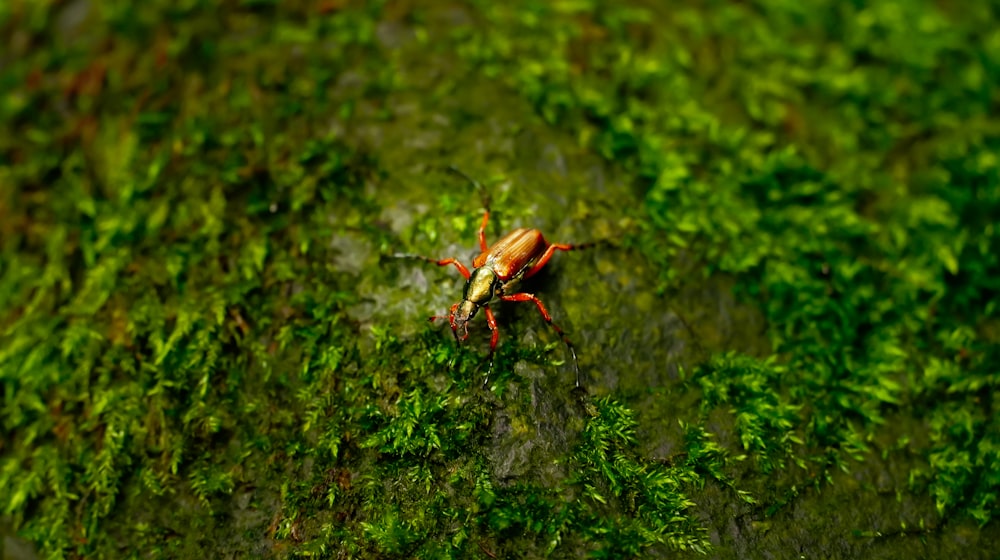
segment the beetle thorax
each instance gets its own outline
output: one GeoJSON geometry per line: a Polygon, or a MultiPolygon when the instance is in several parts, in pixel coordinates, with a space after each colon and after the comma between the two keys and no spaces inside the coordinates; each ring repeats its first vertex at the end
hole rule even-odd
{"type": "Polygon", "coordinates": [[[483,266],[474,270],[466,284],[463,295],[463,299],[471,302],[479,306],[485,305],[493,298],[496,287],[498,283],[498,278],[495,272],[487,266],[483,266]]]}

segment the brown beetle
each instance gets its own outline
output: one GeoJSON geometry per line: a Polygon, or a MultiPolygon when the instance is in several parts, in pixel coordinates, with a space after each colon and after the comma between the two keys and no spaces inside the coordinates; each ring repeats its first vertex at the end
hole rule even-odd
{"type": "MultiPolygon", "coordinates": [[[[531,301],[536,305],[543,318],[560,336],[572,355],[576,376],[576,386],[581,387],[580,371],[574,346],[559,326],[554,323],[547,309],[534,294],[515,291],[519,282],[536,274],[548,263],[555,251],[567,251],[589,247],[595,243],[576,244],[548,243],[539,229],[518,228],[508,233],[490,247],[486,240],[486,228],[490,214],[488,197],[484,197],[485,212],[478,233],[479,244],[481,252],[473,261],[472,273],[456,258],[437,259],[411,254],[397,254],[396,257],[415,258],[429,261],[441,266],[454,265],[467,281],[464,288],[462,300],[451,306],[448,319],[457,342],[468,339],[468,323],[482,307],[491,333],[489,368],[484,384],[488,383],[493,367],[493,359],[499,336],[497,324],[489,303],[495,298],[502,301],[521,302],[531,301]]],[[[479,184],[452,166],[450,170],[463,176],[481,190],[479,184]]],[[[432,321],[443,317],[433,316],[432,321]]]]}

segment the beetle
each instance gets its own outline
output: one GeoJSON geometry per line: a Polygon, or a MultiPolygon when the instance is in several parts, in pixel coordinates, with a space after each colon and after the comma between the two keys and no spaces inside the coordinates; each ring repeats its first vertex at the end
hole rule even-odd
{"type": "MultiPolygon", "coordinates": [[[[453,265],[466,280],[461,301],[452,305],[447,318],[457,343],[468,339],[468,324],[482,308],[491,334],[490,348],[488,356],[489,367],[483,386],[487,385],[493,369],[494,354],[499,338],[499,330],[490,303],[495,299],[501,301],[534,303],[543,318],[563,340],[572,356],[576,375],[576,387],[581,387],[579,367],[575,347],[561,328],[553,322],[551,315],[543,303],[534,294],[516,291],[521,281],[532,277],[544,268],[556,251],[570,251],[591,247],[597,243],[592,242],[580,244],[548,243],[540,230],[531,228],[516,228],[505,235],[489,246],[486,239],[486,228],[490,217],[489,198],[484,195],[484,215],[478,231],[480,254],[472,260],[472,272],[456,258],[435,259],[415,254],[396,254],[395,257],[420,259],[442,266],[453,265]]],[[[462,176],[482,192],[482,186],[454,167],[448,169],[462,176]]],[[[431,316],[431,322],[444,316],[431,316]]]]}

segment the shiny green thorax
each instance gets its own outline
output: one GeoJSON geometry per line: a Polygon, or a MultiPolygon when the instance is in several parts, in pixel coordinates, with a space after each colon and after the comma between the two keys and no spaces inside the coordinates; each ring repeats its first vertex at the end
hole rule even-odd
{"type": "Polygon", "coordinates": [[[486,305],[494,296],[500,285],[500,281],[496,273],[488,266],[474,269],[464,288],[462,301],[458,305],[455,312],[455,325],[464,332],[466,323],[474,317],[480,307],[486,305]]]}
{"type": "Polygon", "coordinates": [[[493,298],[500,283],[498,276],[488,265],[474,270],[466,284],[463,294],[463,300],[472,302],[478,306],[486,304],[493,298]]]}

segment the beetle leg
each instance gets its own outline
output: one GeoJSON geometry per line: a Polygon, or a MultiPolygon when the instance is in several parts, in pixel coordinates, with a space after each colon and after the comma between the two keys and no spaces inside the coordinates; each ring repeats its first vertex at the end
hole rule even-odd
{"type": "Polygon", "coordinates": [[[493,369],[494,359],[494,352],[498,342],[499,332],[493,312],[488,305],[483,307],[487,323],[491,331],[491,340],[489,354],[488,353],[489,366],[486,378],[484,380],[483,385],[484,389],[488,384],[489,379],[493,369]]]}
{"type": "Polygon", "coordinates": [[[446,316],[432,316],[427,319],[431,322],[436,320],[448,318],[450,326],[454,336],[457,344],[459,342],[459,338],[457,334],[457,325],[455,319],[455,312],[458,306],[458,303],[451,305],[449,314],[446,316]]]}
{"type": "Polygon", "coordinates": [[[478,232],[478,236],[480,247],[483,252],[485,252],[489,249],[486,239],[486,229],[488,221],[489,215],[489,211],[488,207],[485,211],[481,225],[478,232]]]}
{"type": "Polygon", "coordinates": [[[461,262],[454,258],[439,259],[441,260],[426,257],[421,255],[401,253],[397,253],[392,256],[398,258],[407,258],[424,260],[441,266],[454,265],[467,281],[470,277],[470,272],[461,262]]]}
{"type": "MultiPolygon", "coordinates": [[[[458,352],[461,348],[460,341],[457,332],[457,326],[455,320],[455,312],[459,304],[456,303],[451,306],[450,311],[447,317],[443,316],[433,316],[429,317],[429,321],[433,322],[435,320],[447,318],[449,321],[458,352]]],[[[449,369],[453,369],[458,357],[457,351],[449,366],[449,369]]]]}
{"type": "Polygon", "coordinates": [[[576,387],[580,387],[580,371],[574,346],[561,328],[553,322],[549,313],[545,307],[539,299],[533,295],[528,293],[518,293],[499,297],[502,301],[523,302],[530,301],[534,302],[545,321],[560,335],[572,355],[576,376],[576,387]]]}
{"type": "Polygon", "coordinates": [[[554,243],[548,246],[541,258],[530,268],[524,274],[523,278],[529,278],[541,270],[548,262],[556,250],[567,251],[583,249],[596,245],[595,241],[581,244],[572,244],[554,243]]]}
{"type": "Polygon", "coordinates": [[[460,339],[457,333],[457,325],[455,317],[455,313],[459,304],[460,303],[456,303],[451,306],[449,316],[449,320],[451,329],[455,338],[456,344],[460,344],[460,339]]]}
{"type": "MultiPolygon", "coordinates": [[[[458,303],[456,303],[451,306],[449,313],[447,317],[456,340],[458,343],[457,328],[455,317],[455,312],[458,306],[458,303]]],[[[432,322],[436,320],[447,318],[444,316],[432,316],[428,319],[432,322]]]]}

